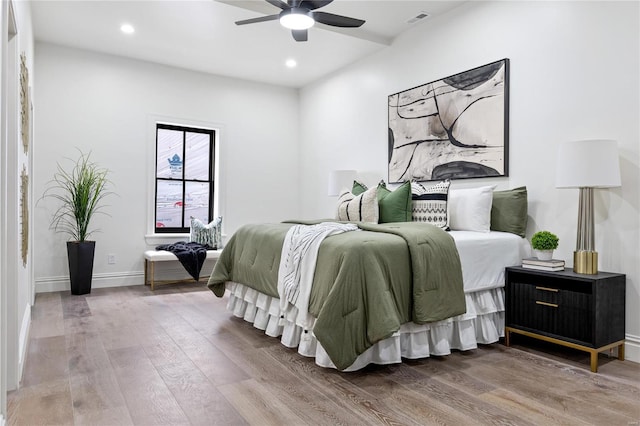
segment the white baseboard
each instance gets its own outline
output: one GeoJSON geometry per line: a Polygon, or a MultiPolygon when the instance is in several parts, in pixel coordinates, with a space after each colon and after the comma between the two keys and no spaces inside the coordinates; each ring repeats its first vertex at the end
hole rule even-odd
{"type": "MultiPolygon", "coordinates": [[[[118,287],[122,286],[141,285],[144,283],[144,275],[142,271],[137,272],[105,273],[93,275],[91,287],[94,288],[118,287]]],[[[70,283],[69,276],[58,276],[56,277],[51,277],[37,278],[35,281],[35,289],[36,293],[40,293],[62,291],[70,291],[70,283]]]]}
{"type": "Polygon", "coordinates": [[[31,305],[27,304],[20,329],[19,339],[18,354],[18,376],[17,380],[19,384],[22,380],[22,376],[24,369],[24,362],[26,358],[28,347],[28,342],[31,323],[31,305]]]}
{"type": "Polygon", "coordinates": [[[628,334],[625,337],[625,360],[634,361],[632,362],[640,363],[640,336],[636,336],[628,334]]]}
{"type": "MultiPolygon", "coordinates": [[[[93,273],[92,284],[92,288],[101,288],[140,285],[144,284],[144,271],[126,271],[124,272],[98,273],[93,273]]],[[[70,291],[70,282],[68,274],[67,276],[59,276],[35,278],[35,292],[40,293],[62,291],[70,291]]],[[[174,279],[176,280],[189,278],[189,276],[179,262],[177,261],[156,262],[155,271],[156,279],[174,279]]],[[[202,277],[209,276],[216,262],[216,259],[209,259],[205,261],[200,274],[202,277]]]]}

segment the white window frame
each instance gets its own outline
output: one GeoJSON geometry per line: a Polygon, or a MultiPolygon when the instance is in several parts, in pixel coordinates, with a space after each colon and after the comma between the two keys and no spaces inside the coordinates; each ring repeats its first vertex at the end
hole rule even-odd
{"type": "Polygon", "coordinates": [[[149,115],[147,125],[147,185],[146,189],[147,197],[146,222],[147,222],[145,238],[147,245],[154,245],[173,242],[183,240],[188,240],[190,233],[155,233],[155,202],[156,162],[156,138],[157,124],[167,124],[177,126],[197,128],[205,129],[214,131],[214,170],[213,177],[214,181],[213,216],[214,218],[222,215],[221,204],[221,192],[222,186],[220,180],[220,144],[221,136],[224,132],[224,126],[218,123],[205,122],[187,119],[154,115],[149,115]]]}

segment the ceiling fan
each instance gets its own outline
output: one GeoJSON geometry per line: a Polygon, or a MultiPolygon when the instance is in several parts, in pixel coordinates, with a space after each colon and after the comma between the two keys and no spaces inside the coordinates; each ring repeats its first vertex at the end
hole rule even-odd
{"type": "Polygon", "coordinates": [[[308,29],[318,22],[326,25],[347,28],[353,28],[360,27],[366,21],[335,14],[315,10],[332,3],[333,0],[290,0],[286,1],[280,0],[265,0],[270,4],[281,9],[281,13],[246,20],[236,21],[236,25],[242,25],[275,20],[279,20],[284,27],[291,29],[293,38],[299,42],[308,41],[308,29]]]}

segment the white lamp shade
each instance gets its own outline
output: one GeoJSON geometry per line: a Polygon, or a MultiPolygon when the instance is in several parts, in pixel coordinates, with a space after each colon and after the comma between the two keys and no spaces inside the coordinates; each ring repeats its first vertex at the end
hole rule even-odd
{"type": "Polygon", "coordinates": [[[556,188],[578,188],[585,187],[600,188],[617,187],[621,186],[618,148],[615,140],[585,140],[581,141],[564,142],[559,145],[556,168],[556,188]]]}
{"type": "Polygon", "coordinates": [[[330,173],[329,177],[328,192],[328,196],[337,196],[343,188],[351,189],[352,186],[357,174],[356,170],[335,170],[330,173]]]}

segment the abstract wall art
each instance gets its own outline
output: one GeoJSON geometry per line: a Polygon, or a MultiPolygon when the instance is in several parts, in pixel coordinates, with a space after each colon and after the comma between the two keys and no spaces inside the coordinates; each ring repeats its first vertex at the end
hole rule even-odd
{"type": "Polygon", "coordinates": [[[389,182],[422,181],[508,176],[508,137],[509,59],[504,59],[388,96],[388,161],[389,182]]]}

